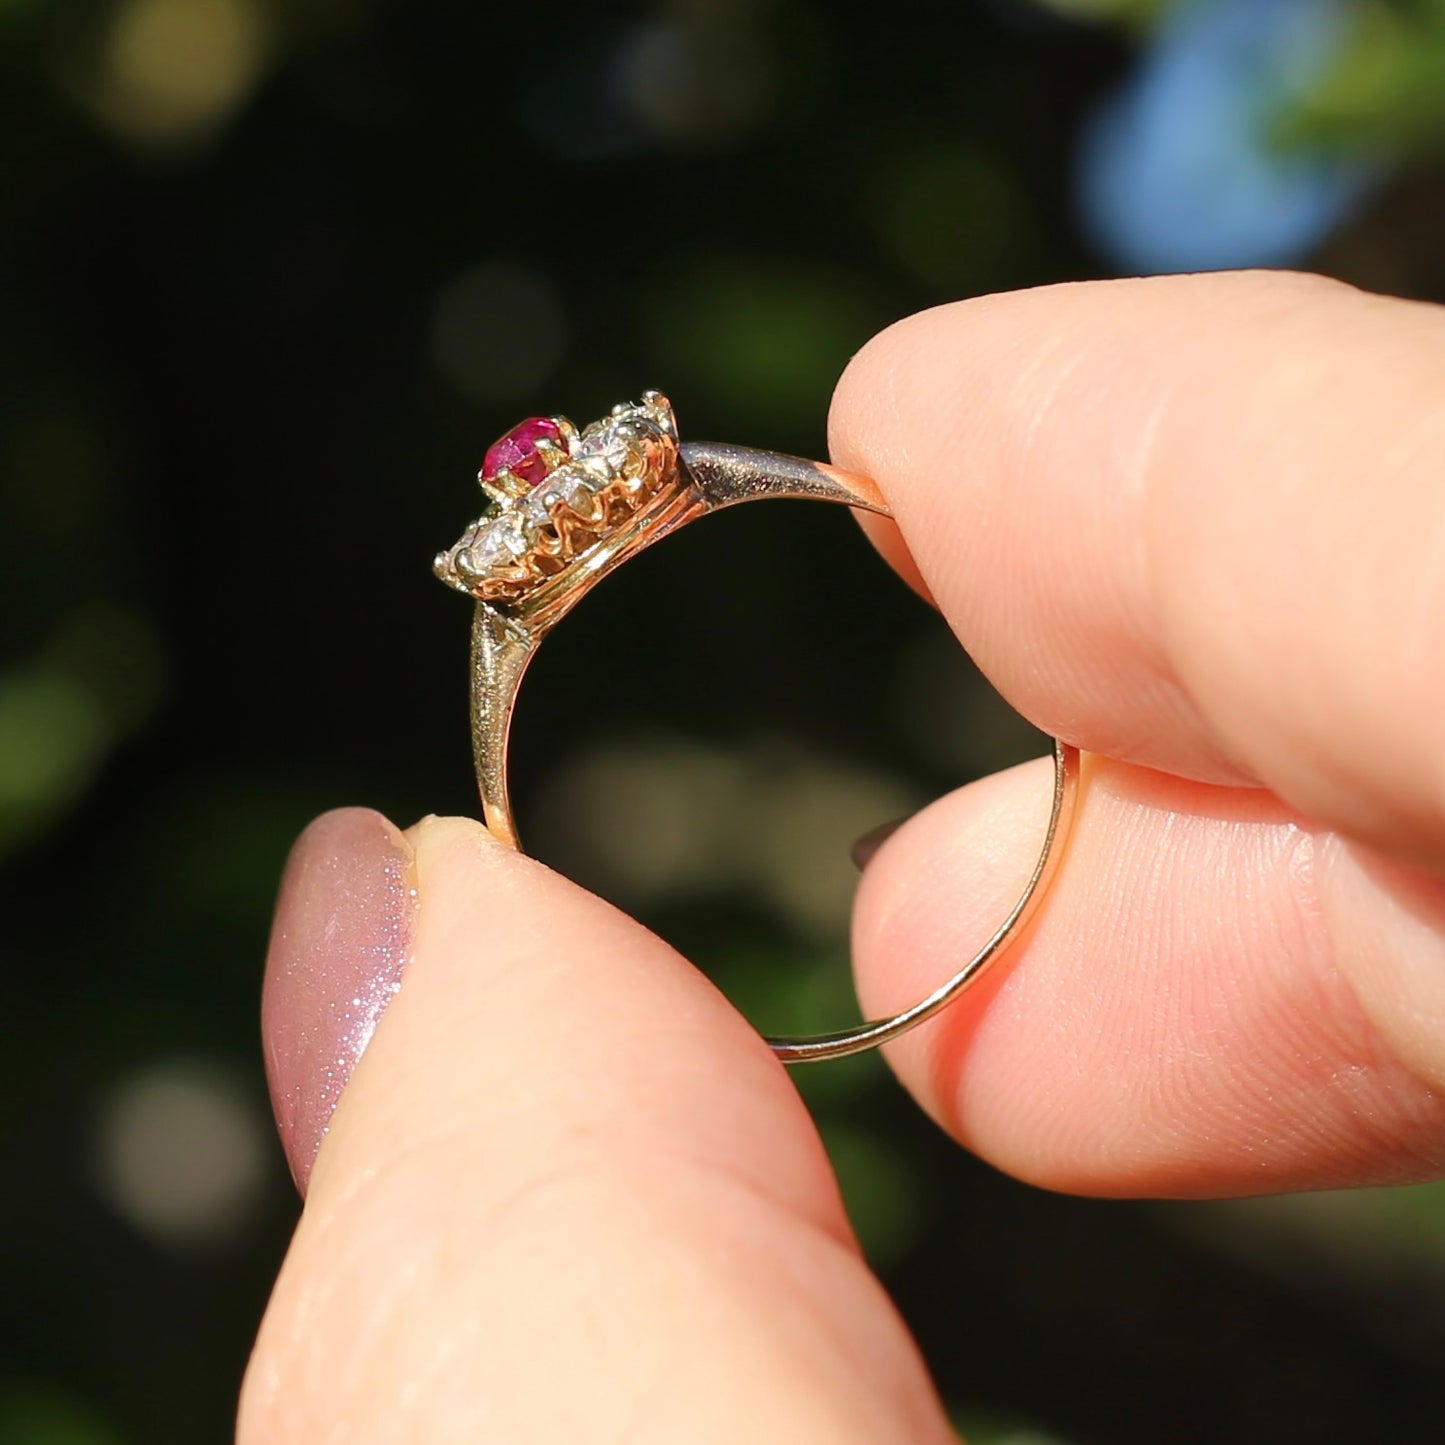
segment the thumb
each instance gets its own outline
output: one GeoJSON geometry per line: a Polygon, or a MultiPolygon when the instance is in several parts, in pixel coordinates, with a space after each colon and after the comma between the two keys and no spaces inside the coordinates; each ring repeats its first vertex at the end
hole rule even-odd
{"type": "Polygon", "coordinates": [[[723,1440],[768,1436],[803,1440],[952,1439],[912,1342],[856,1250],[821,1144],[794,1089],[763,1043],[694,969],[642,927],[461,819],[429,819],[404,836],[372,812],[350,810],[322,817],[299,841],[282,887],[263,1008],[272,1089],[306,1207],[262,1328],[242,1397],[240,1441],[565,1440],[596,1438],[723,1440]]]}

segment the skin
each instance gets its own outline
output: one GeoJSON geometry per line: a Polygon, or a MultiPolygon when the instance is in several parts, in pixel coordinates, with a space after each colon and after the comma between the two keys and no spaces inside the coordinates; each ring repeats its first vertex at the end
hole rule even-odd
{"type": "MultiPolygon", "coordinates": [[[[959,1141],[1015,1175],[1055,1188],[1106,1195],[1203,1196],[1435,1178],[1445,1161],[1445,758],[1434,737],[1445,703],[1445,312],[1302,276],[1244,274],[1068,286],[965,302],[909,318],[869,343],[841,379],[831,416],[834,459],[876,477],[898,520],[868,529],[1023,714],[1091,752],[1071,853],[1038,922],[986,984],[888,1053],[905,1086],[959,1141]]],[[[239,1433],[243,1445],[376,1441],[730,1441],[767,1437],[825,1442],[952,1439],[911,1339],[854,1245],[822,1148],[785,1073],[707,982],[640,926],[460,819],[413,828],[420,910],[408,978],[341,1098],[245,1384],[239,1433]]],[[[993,925],[1030,868],[1048,804],[1047,762],[974,783],[931,806],[890,838],[865,871],[854,914],[858,990],[870,1014],[911,1001],[993,925]]]]}

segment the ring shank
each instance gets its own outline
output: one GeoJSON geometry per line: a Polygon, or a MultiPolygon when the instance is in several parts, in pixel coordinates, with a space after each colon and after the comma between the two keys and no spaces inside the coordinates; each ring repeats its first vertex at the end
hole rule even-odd
{"type": "MultiPolygon", "coordinates": [[[[813,461],[724,444],[692,443],[681,446],[677,502],[624,544],[612,548],[563,599],[535,612],[503,612],[485,601],[477,604],[472,635],[472,731],[474,756],[485,824],[498,841],[520,848],[508,792],[507,763],[511,721],[522,677],[542,639],[590,586],[615,567],[675,529],[709,513],[745,501],[772,497],[828,501],[888,516],[889,509],[872,480],[813,461]]],[[[980,950],[926,998],[897,1014],[821,1035],[768,1038],[767,1043],[783,1063],[819,1062],[862,1052],[895,1039],[947,1006],[1016,940],[1044,897],[1065,849],[1078,791],[1079,755],[1075,748],[1056,741],[1052,806],[1044,840],[1032,873],[1014,907],[980,950]]]]}
{"type": "Polygon", "coordinates": [[[814,461],[727,444],[691,443],[681,446],[683,464],[710,512],[744,501],[771,497],[829,501],[887,516],[891,514],[875,482],[866,477],[814,461]]]}
{"type": "Polygon", "coordinates": [[[765,1040],[784,1063],[820,1062],[863,1052],[896,1039],[947,1006],[985,971],[1020,935],[1044,897],[1061,861],[1076,805],[1080,768],[1079,750],[1056,740],[1053,753],[1054,773],[1051,809],[1044,840],[1032,873],[1017,902],[989,940],[947,980],[920,1002],[894,1015],[821,1035],[771,1038],[765,1040]]]}
{"type": "Polygon", "coordinates": [[[488,604],[479,602],[475,610],[472,633],[471,727],[474,759],[485,825],[500,842],[520,851],[508,787],[508,757],[511,722],[522,677],[543,635],[520,627],[488,604]]]}

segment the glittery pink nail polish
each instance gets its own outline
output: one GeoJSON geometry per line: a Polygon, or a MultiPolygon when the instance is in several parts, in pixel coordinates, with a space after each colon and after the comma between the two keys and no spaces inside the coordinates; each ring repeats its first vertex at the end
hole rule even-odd
{"type": "Polygon", "coordinates": [[[330,811],[311,824],[294,845],[282,880],[267,959],[262,1000],[262,1033],[268,1079],[280,1136],[298,1188],[304,1196],[311,1169],[338,1099],[385,1009],[398,991],[408,955],[416,897],[412,874],[412,852],[401,832],[380,814],[365,808],[330,811]]]}

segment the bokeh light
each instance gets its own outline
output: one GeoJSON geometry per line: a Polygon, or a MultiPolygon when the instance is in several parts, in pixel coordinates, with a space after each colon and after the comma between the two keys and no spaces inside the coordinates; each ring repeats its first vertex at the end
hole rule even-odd
{"type": "Polygon", "coordinates": [[[105,727],[91,696],[73,680],[56,672],[38,669],[0,675],[0,853],[24,839],[30,832],[47,825],[60,810],[80,796],[104,751],[105,727]]]}
{"type": "Polygon", "coordinates": [[[215,1244],[246,1224],[261,1197],[270,1158],[269,1121],[232,1072],[205,1061],[168,1058],[117,1082],[105,1100],[97,1122],[93,1166],[98,1188],[126,1221],[165,1245],[215,1244]]]}
{"type": "Polygon", "coordinates": [[[997,274],[1035,223],[1027,214],[1028,201],[1001,160],[982,148],[936,142],[909,149],[880,168],[876,186],[863,194],[864,211],[900,264],[927,284],[942,291],[967,290],[997,274]]]}
{"type": "Polygon", "coordinates": [[[79,82],[86,100],[108,124],[132,139],[152,143],[177,143],[204,134],[233,111],[260,77],[268,54],[265,15],[255,0],[124,0],[115,16],[98,65],[79,82]]]}
{"type": "Polygon", "coordinates": [[[1150,273],[1298,264],[1361,201],[1378,170],[1378,162],[1317,147],[1285,147],[1278,132],[1290,104],[1322,77],[1349,37],[1352,12],[1345,0],[1192,0],[1176,6],[1149,42],[1134,74],[1100,108],[1083,137],[1078,189],[1084,223],[1103,251],[1121,271],[1150,273]]]}
{"type": "Polygon", "coordinates": [[[0,1439],[18,1445],[126,1445],[126,1438],[94,1407],[61,1388],[28,1381],[0,1384],[0,1439]]]}
{"type": "Polygon", "coordinates": [[[802,938],[824,942],[845,937],[856,876],[842,846],[880,822],[905,815],[919,807],[923,799],[901,779],[830,759],[804,740],[772,740],[723,749],[697,740],[655,736],[596,745],[567,760],[547,778],[535,803],[538,847],[581,876],[597,880],[634,908],[744,892],[776,912],[802,938]]]}
{"type": "Polygon", "coordinates": [[[442,375],[469,401],[484,403],[517,401],[537,393],[552,376],[565,353],[568,338],[565,314],[555,288],[541,275],[530,268],[502,261],[487,261],[448,283],[434,305],[431,337],[433,358],[442,375]]]}
{"type": "Polygon", "coordinates": [[[626,110],[646,135],[671,145],[721,144],[735,139],[765,121],[776,83],[775,62],[761,33],[748,14],[749,5],[679,5],[632,30],[616,55],[614,76],[626,110]]]}
{"type": "Polygon", "coordinates": [[[845,361],[887,317],[869,295],[866,283],[826,263],[789,263],[738,254],[721,254],[688,261],[683,271],[659,287],[646,318],[658,372],[677,377],[683,386],[698,391],[718,414],[742,412],[775,426],[794,416],[819,414],[845,361]]]}

